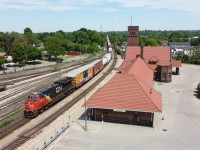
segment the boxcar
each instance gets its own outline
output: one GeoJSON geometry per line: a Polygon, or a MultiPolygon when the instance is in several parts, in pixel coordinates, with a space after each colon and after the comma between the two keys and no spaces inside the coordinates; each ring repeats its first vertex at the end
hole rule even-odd
{"type": "Polygon", "coordinates": [[[101,59],[97,59],[99,60],[96,60],[89,64],[90,65],[93,67],[93,75],[95,75],[103,69],[103,64],[101,59]]]}
{"type": "Polygon", "coordinates": [[[82,85],[86,82],[93,77],[93,67],[90,65],[87,65],[83,66],[79,68],[72,71],[71,71],[64,76],[72,77],[72,85],[76,88],[80,87],[82,85]]]}

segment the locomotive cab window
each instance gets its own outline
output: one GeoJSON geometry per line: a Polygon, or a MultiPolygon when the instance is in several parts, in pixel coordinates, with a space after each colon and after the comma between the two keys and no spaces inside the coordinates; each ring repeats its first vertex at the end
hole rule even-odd
{"type": "Polygon", "coordinates": [[[28,96],[28,99],[34,102],[35,102],[39,99],[38,98],[35,94],[34,96],[28,96]]]}

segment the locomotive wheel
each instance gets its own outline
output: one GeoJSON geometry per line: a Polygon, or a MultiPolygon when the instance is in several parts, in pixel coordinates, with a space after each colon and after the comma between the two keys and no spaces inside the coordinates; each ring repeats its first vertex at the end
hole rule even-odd
{"type": "Polygon", "coordinates": [[[35,109],[33,112],[33,117],[36,117],[38,114],[35,109]]]}
{"type": "Polygon", "coordinates": [[[44,110],[44,107],[42,107],[39,111],[41,114],[44,110]]]}
{"type": "Polygon", "coordinates": [[[46,104],[44,109],[47,110],[48,109],[50,105],[48,104],[46,104]]]}

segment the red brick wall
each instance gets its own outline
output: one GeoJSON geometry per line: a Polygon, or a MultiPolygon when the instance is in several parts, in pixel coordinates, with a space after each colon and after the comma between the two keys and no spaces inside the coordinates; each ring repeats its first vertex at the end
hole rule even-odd
{"type": "Polygon", "coordinates": [[[90,115],[91,113],[91,119],[93,120],[109,122],[113,122],[129,124],[140,125],[148,126],[152,126],[153,124],[153,115],[152,113],[138,112],[131,111],[121,112],[117,112],[112,110],[104,109],[92,109],[90,115]]]}
{"type": "Polygon", "coordinates": [[[128,46],[139,46],[139,26],[128,26],[128,46]]]}

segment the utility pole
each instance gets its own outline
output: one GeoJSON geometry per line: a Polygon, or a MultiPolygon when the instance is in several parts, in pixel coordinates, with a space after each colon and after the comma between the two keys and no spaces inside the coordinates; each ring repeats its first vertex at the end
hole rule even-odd
{"type": "Polygon", "coordinates": [[[132,25],[132,14],[131,16],[131,27],[132,25]]]}
{"type": "Polygon", "coordinates": [[[85,105],[84,103],[85,109],[85,126],[84,130],[87,131],[87,120],[86,107],[86,91],[84,89],[84,101],[85,105]]]}

